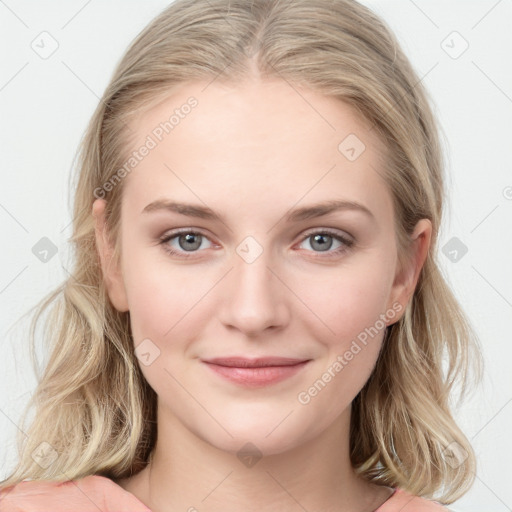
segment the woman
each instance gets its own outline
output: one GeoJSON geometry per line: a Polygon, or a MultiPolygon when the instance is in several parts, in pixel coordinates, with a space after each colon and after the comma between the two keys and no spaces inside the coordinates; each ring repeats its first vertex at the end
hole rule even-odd
{"type": "Polygon", "coordinates": [[[304,510],[349,511],[442,510],[466,492],[474,479],[475,460],[471,445],[453,419],[448,402],[452,385],[461,376],[464,384],[471,350],[476,349],[476,336],[436,264],[435,254],[445,192],[437,129],[425,91],[389,29],[370,10],[351,0],[272,1],[176,0],[136,38],[120,63],[90,123],[82,148],[74,218],[75,268],[72,277],[43,304],[63,295],[52,322],[53,352],[34,397],[38,410],[14,473],[2,483],[1,508],[32,511],[36,505],[54,510],[152,510],[304,510]],[[445,350],[448,357],[446,375],[441,364],[445,350]]]}

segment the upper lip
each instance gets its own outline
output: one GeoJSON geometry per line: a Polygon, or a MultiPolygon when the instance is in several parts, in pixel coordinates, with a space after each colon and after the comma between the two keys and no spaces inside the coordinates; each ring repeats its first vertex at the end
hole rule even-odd
{"type": "Polygon", "coordinates": [[[296,365],[303,362],[308,361],[308,359],[303,359],[280,357],[264,357],[254,358],[232,357],[227,357],[225,358],[215,358],[203,360],[204,362],[229,367],[257,367],[280,366],[289,366],[296,365]]]}

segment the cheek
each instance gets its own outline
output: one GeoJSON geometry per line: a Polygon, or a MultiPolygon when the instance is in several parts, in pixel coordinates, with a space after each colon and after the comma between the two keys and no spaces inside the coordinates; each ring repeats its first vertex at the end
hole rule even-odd
{"type": "Polygon", "coordinates": [[[201,273],[185,273],[184,269],[152,261],[148,264],[134,254],[131,262],[124,267],[126,290],[130,312],[130,319],[135,351],[140,360],[141,371],[152,388],[160,395],[167,393],[174,395],[181,392],[179,386],[170,374],[180,382],[186,379],[186,368],[183,364],[183,355],[187,352],[190,345],[200,334],[201,324],[198,320],[198,315],[202,315],[200,301],[211,286],[201,278],[201,273]],[[141,356],[149,353],[147,366],[141,356]]]}
{"type": "Polygon", "coordinates": [[[199,278],[186,279],[177,272],[161,271],[153,267],[148,273],[140,271],[126,277],[128,302],[134,335],[136,344],[141,338],[154,336],[163,343],[172,338],[176,339],[176,333],[189,322],[189,315],[193,315],[193,309],[207,292],[208,288],[199,278]]]}
{"type": "Polygon", "coordinates": [[[160,343],[164,343],[173,336],[175,330],[180,327],[182,322],[186,323],[187,314],[204,294],[202,290],[207,285],[201,277],[201,272],[187,272],[184,266],[170,264],[166,259],[164,251],[159,247],[140,249],[135,246],[132,240],[127,240],[127,249],[125,253],[129,255],[123,262],[123,276],[132,325],[134,340],[136,345],[144,338],[155,338],[160,343]]]}
{"type": "Polygon", "coordinates": [[[302,288],[304,301],[316,315],[305,315],[311,336],[324,345],[324,358],[297,395],[298,402],[304,406],[307,414],[322,415],[324,423],[329,423],[348,406],[366,383],[372,372],[379,354],[386,328],[386,323],[383,319],[386,312],[386,300],[389,289],[389,278],[384,267],[355,266],[341,268],[337,276],[323,282],[316,282],[314,287],[302,288]]]}
{"type": "Polygon", "coordinates": [[[317,275],[314,279],[301,281],[298,294],[309,312],[303,318],[309,318],[310,325],[316,325],[315,331],[318,337],[331,345],[339,345],[340,350],[346,342],[356,337],[377,323],[377,328],[381,328],[380,315],[385,314],[390,282],[388,266],[375,262],[371,263],[361,261],[351,265],[341,266],[337,269],[331,269],[322,276],[317,275]]]}

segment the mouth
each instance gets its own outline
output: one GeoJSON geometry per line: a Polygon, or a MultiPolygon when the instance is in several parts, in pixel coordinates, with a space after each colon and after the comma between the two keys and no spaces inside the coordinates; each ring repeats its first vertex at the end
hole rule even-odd
{"type": "Polygon", "coordinates": [[[201,361],[218,376],[228,381],[242,386],[254,388],[262,387],[277,383],[293,376],[300,372],[311,360],[291,358],[275,357],[255,358],[251,359],[236,357],[230,357],[226,358],[218,358],[201,361]]]}
{"type": "Polygon", "coordinates": [[[292,366],[307,361],[307,359],[303,359],[280,357],[265,357],[247,358],[232,356],[234,357],[216,358],[204,360],[204,362],[229,367],[250,368],[254,368],[274,366],[292,366]]]}

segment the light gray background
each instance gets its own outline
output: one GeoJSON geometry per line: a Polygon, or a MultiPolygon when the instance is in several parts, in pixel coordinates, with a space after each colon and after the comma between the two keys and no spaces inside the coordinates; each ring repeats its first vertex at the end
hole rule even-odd
{"type": "MultiPolygon", "coordinates": [[[[475,484],[467,495],[450,507],[456,512],[512,511],[512,443],[510,436],[512,424],[512,339],[510,331],[512,307],[512,222],[512,172],[509,155],[512,131],[512,5],[510,1],[370,0],[363,1],[383,17],[396,33],[432,97],[448,143],[446,150],[451,194],[440,238],[441,259],[447,276],[480,335],[487,367],[483,385],[455,415],[476,449],[479,463],[475,484]],[[454,261],[443,253],[454,248],[447,243],[467,246],[467,252],[454,261]]],[[[0,0],[1,65],[0,70],[0,129],[1,153],[0,224],[3,245],[0,254],[0,326],[3,367],[0,377],[0,477],[4,478],[14,462],[14,439],[20,412],[36,384],[28,356],[26,345],[28,321],[16,321],[46,293],[66,278],[70,260],[66,239],[71,235],[71,204],[68,200],[68,179],[78,142],[119,58],[133,37],[169,3],[163,0],[142,1],[56,0],[47,2],[0,0]],[[31,250],[42,237],[48,237],[58,248],[57,254],[44,263],[31,250]],[[48,52],[54,39],[59,46],[53,54],[44,59],[31,47],[43,46],[48,52]]]]}

